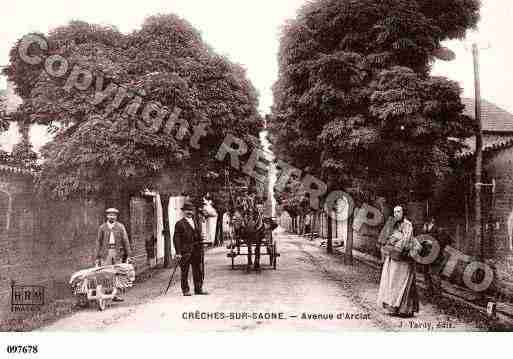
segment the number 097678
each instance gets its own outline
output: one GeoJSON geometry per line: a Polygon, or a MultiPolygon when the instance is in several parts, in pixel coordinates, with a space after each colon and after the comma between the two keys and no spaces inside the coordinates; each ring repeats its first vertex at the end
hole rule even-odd
{"type": "Polygon", "coordinates": [[[38,346],[36,345],[8,345],[7,348],[7,353],[12,354],[34,354],[38,353],[38,346]]]}

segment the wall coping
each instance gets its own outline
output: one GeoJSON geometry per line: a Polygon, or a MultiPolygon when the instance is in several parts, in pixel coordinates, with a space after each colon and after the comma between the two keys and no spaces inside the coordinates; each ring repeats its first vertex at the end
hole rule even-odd
{"type": "Polygon", "coordinates": [[[27,169],[11,166],[0,164],[0,173],[16,174],[33,177],[34,173],[33,172],[27,169]]]}

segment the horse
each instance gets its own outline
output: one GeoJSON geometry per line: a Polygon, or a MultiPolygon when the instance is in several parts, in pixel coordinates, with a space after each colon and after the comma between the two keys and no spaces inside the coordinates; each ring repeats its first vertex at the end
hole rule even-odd
{"type": "Polygon", "coordinates": [[[255,246],[255,253],[254,270],[260,270],[260,252],[262,241],[265,237],[265,226],[262,211],[256,207],[240,208],[235,210],[232,221],[234,228],[235,237],[237,242],[238,249],[242,241],[247,245],[248,251],[247,255],[248,257],[248,272],[253,264],[252,257],[252,246],[255,246]]]}

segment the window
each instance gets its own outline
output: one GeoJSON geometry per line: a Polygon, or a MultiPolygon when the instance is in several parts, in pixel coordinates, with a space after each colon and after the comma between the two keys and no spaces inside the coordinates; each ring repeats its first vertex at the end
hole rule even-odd
{"type": "Polygon", "coordinates": [[[11,208],[11,200],[10,196],[7,192],[1,191],[0,192],[0,233],[1,233],[9,229],[10,216],[11,208]]]}

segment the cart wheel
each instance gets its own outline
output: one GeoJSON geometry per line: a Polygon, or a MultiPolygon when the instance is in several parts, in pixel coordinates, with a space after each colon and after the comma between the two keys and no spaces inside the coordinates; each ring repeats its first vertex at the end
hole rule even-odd
{"type": "Polygon", "coordinates": [[[277,268],[277,246],[275,243],[273,246],[273,269],[276,270],[277,268]]]}

